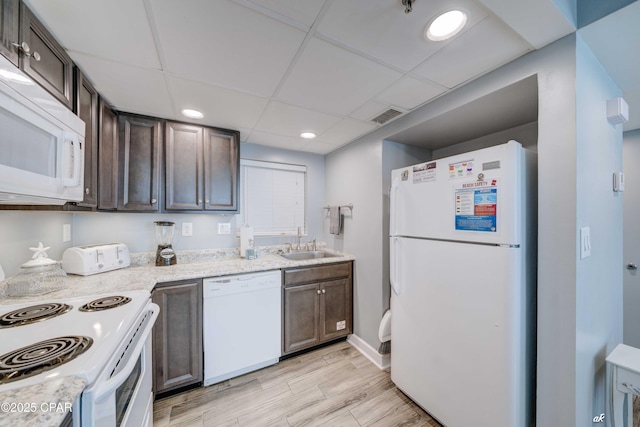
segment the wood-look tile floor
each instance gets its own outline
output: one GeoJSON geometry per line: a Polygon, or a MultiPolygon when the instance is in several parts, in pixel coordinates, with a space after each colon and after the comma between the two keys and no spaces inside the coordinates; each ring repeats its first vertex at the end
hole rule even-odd
{"type": "Polygon", "coordinates": [[[397,389],[391,381],[389,373],[380,370],[346,342],[342,342],[300,356],[283,361],[276,365],[211,386],[197,389],[156,401],[154,405],[154,427],[217,426],[325,426],[331,427],[372,426],[422,426],[441,427],[438,423],[397,389]]]}

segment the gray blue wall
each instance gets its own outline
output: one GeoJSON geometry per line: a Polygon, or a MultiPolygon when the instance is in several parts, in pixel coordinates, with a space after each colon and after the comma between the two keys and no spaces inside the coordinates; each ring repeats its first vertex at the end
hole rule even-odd
{"type": "MultiPolygon", "coordinates": [[[[621,286],[620,274],[622,237],[620,201],[611,194],[611,173],[619,166],[621,129],[610,129],[605,117],[604,98],[615,93],[615,87],[585,46],[571,35],[540,50],[524,56],[393,122],[327,157],[326,162],[327,177],[326,201],[344,203],[345,189],[331,181],[330,172],[349,170],[348,158],[357,159],[363,166],[372,162],[362,176],[350,181],[349,194],[357,197],[356,212],[360,204],[369,209],[381,202],[380,190],[370,190],[371,182],[376,181],[379,141],[532,75],[537,75],[539,87],[538,101],[539,111],[537,126],[538,174],[538,345],[537,426],[583,426],[601,411],[605,391],[602,380],[602,368],[607,351],[613,343],[620,340],[622,328],[620,308],[621,286]],[[586,262],[578,263],[577,228],[587,223],[597,244],[586,262]],[[592,297],[586,297],[592,291],[604,306],[601,314],[594,317],[595,324],[589,325],[592,297]],[[604,273],[591,274],[596,264],[604,273]],[[604,274],[610,274],[607,285],[603,286],[604,274]],[[590,105],[578,107],[578,91],[580,101],[590,105]],[[596,166],[597,158],[602,158],[603,166],[596,166]],[[585,128],[578,139],[578,128],[585,128]]],[[[376,218],[362,225],[363,234],[351,235],[345,232],[341,244],[357,257],[358,286],[379,287],[381,269],[379,254],[382,245],[367,238],[389,218],[376,218]]],[[[380,309],[379,292],[369,301],[356,301],[359,319],[374,322],[380,309]]],[[[377,342],[368,331],[375,327],[358,324],[355,330],[374,348],[377,342]]]]}

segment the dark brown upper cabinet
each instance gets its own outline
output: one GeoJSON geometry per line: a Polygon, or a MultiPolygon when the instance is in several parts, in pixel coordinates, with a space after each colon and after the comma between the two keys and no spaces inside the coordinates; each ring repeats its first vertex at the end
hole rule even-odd
{"type": "Polygon", "coordinates": [[[112,108],[100,97],[99,104],[99,130],[98,153],[98,209],[105,210],[116,210],[118,201],[118,119],[116,114],[112,108]]]}
{"type": "Polygon", "coordinates": [[[154,212],[159,210],[160,156],[160,151],[162,144],[162,120],[147,118],[134,115],[119,114],[119,166],[118,211],[154,212]]]}
{"type": "Polygon", "coordinates": [[[203,127],[181,123],[167,122],[165,126],[165,211],[176,211],[237,212],[238,206],[239,142],[239,132],[235,131],[203,127]]]}
{"type": "Polygon", "coordinates": [[[19,63],[22,70],[70,109],[73,109],[73,98],[72,94],[73,84],[73,63],[71,59],[63,49],[29,9],[22,3],[20,9],[20,18],[19,63]]]}
{"type": "Polygon", "coordinates": [[[19,51],[17,46],[19,41],[19,11],[20,5],[19,0],[2,0],[2,3],[0,11],[0,53],[12,62],[15,66],[19,66],[19,51]]]}
{"type": "Polygon", "coordinates": [[[74,111],[85,123],[85,147],[84,180],[84,196],[83,201],[77,203],[78,206],[89,207],[93,208],[97,207],[98,177],[98,129],[99,123],[98,112],[98,93],[89,81],[83,74],[80,69],[75,68],[75,92],[74,111]]]}

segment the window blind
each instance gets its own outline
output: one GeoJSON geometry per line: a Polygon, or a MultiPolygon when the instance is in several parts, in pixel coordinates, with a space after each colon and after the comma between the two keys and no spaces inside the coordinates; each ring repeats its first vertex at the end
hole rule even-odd
{"type": "Polygon", "coordinates": [[[242,224],[251,226],[255,235],[271,236],[276,235],[296,235],[298,227],[305,233],[305,206],[306,166],[241,159],[242,199],[242,224]]]}

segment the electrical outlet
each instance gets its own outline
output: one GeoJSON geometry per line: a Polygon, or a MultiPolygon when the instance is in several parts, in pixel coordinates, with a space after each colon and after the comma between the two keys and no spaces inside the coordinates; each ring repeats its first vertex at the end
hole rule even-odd
{"type": "Polygon", "coordinates": [[[230,223],[219,223],[218,226],[218,234],[222,235],[225,234],[230,234],[230,223]]]}
{"type": "Polygon", "coordinates": [[[192,223],[188,222],[184,222],[186,223],[182,223],[182,236],[188,237],[193,235],[192,223]]]}
{"type": "Polygon", "coordinates": [[[70,224],[63,224],[63,234],[62,238],[64,244],[64,242],[69,242],[71,239],[71,231],[70,224]]]}

